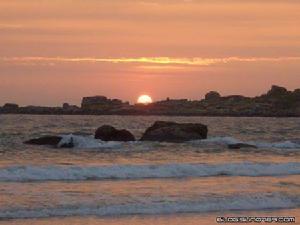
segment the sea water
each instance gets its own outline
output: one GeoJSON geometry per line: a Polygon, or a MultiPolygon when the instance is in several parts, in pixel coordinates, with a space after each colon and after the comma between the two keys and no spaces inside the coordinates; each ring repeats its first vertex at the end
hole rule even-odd
{"type": "Polygon", "coordinates": [[[55,116],[19,115],[0,115],[0,224],[216,224],[216,216],[287,216],[296,217],[296,225],[300,218],[300,118],[245,118],[215,117],[172,117],[150,116],[55,116]],[[131,142],[126,143],[116,142],[104,142],[94,139],[93,135],[97,127],[106,124],[131,131],[139,139],[147,127],[157,120],[203,123],[209,127],[208,139],[191,141],[185,143],[131,142]],[[22,141],[43,135],[58,135],[63,137],[62,142],[68,142],[72,137],[75,147],[71,149],[26,145],[22,141]],[[228,149],[227,144],[242,143],[255,145],[259,148],[228,149]]]}

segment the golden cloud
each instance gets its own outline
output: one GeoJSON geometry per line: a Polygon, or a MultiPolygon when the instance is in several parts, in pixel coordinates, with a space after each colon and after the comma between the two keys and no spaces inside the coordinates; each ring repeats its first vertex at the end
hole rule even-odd
{"type": "Polygon", "coordinates": [[[43,63],[48,62],[46,63],[76,62],[99,63],[127,63],[150,64],[156,64],[175,65],[198,66],[208,66],[218,64],[224,64],[238,62],[271,62],[292,61],[296,61],[300,60],[300,57],[250,57],[246,58],[238,57],[212,58],[202,58],[198,57],[190,58],[163,57],[151,57],[123,58],[104,58],[82,57],[75,58],[63,57],[1,57],[0,61],[4,62],[21,63],[43,63]]]}

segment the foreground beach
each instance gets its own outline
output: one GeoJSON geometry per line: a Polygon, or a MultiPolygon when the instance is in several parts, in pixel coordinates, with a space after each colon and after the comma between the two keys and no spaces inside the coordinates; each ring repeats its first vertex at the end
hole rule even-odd
{"type": "MultiPolygon", "coordinates": [[[[196,214],[163,215],[147,216],[138,216],[140,215],[113,218],[89,217],[82,218],[82,217],[55,218],[41,219],[16,220],[6,221],[0,221],[0,224],[17,225],[48,225],[52,224],[71,225],[91,224],[96,225],[125,225],[129,224],[134,225],[141,225],[139,224],[148,225],[156,224],[159,225],[183,225],[181,224],[190,225],[202,225],[223,224],[216,222],[216,217],[220,216],[220,215],[228,217],[238,217],[242,215],[249,216],[268,217],[277,216],[291,216],[296,217],[296,222],[290,224],[299,224],[300,213],[300,209],[291,209],[289,210],[285,210],[263,211],[258,212],[246,211],[242,212],[230,213],[218,213],[196,214]]],[[[234,224],[246,224],[244,223],[231,223],[234,224]]],[[[252,224],[263,224],[261,223],[249,223],[252,224]]]]}

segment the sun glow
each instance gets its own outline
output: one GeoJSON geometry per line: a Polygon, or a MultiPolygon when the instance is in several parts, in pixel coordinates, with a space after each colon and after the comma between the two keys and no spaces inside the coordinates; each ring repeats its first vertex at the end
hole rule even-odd
{"type": "Polygon", "coordinates": [[[151,97],[148,95],[143,95],[139,96],[139,97],[137,101],[137,103],[144,104],[149,104],[153,102],[151,97]]]}

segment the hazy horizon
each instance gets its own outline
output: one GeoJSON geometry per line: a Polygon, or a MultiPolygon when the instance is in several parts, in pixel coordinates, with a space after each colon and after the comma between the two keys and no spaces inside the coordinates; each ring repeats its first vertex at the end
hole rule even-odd
{"type": "MultiPolygon", "coordinates": [[[[70,102],[64,101],[52,104],[31,104],[33,103],[25,104],[20,104],[17,102],[10,102],[4,101],[2,105],[0,103],[0,107],[5,104],[8,103],[14,103],[19,105],[20,106],[31,106],[29,105],[37,106],[56,107],[56,106],[60,107],[63,105],[61,104],[68,103],[74,105],[80,106],[83,97],[102,96],[104,96],[110,99],[117,99],[113,96],[108,96],[104,94],[94,94],[96,95],[83,96],[75,101],[74,102],[70,102]]],[[[154,103],[155,102],[165,100],[168,98],[176,100],[177,99],[185,99],[193,101],[194,100],[201,100],[205,98],[205,95],[201,96],[203,97],[197,98],[188,98],[184,96],[182,96],[177,98],[173,98],[168,96],[165,98],[156,99],[152,99],[154,103]]],[[[119,99],[123,101],[123,102],[127,102],[127,101],[131,104],[135,104],[137,103],[137,99],[135,99],[132,101],[131,101],[127,99],[119,99]]],[[[259,96],[266,93],[271,87],[269,89],[259,94],[255,95],[243,95],[246,97],[254,97],[259,96]]],[[[238,93],[234,93],[232,94],[228,94],[231,95],[241,95],[238,93]]],[[[224,97],[229,95],[224,95],[219,92],[223,97],[224,97]]],[[[294,91],[294,89],[292,89],[288,91],[294,91]]],[[[210,91],[214,91],[216,90],[212,90],[210,91]]],[[[139,97],[138,95],[137,98],[139,97]]]]}
{"type": "Polygon", "coordinates": [[[300,88],[300,29],[300,2],[296,0],[271,0],[267,1],[249,0],[242,1],[234,0],[126,0],[104,1],[63,0],[59,1],[47,0],[40,1],[34,0],[5,0],[0,2],[0,106],[9,101],[24,105],[35,105],[56,106],[66,102],[79,105],[83,96],[104,95],[110,98],[117,98],[134,103],[140,94],[149,94],[155,101],[170,98],[202,99],[207,91],[216,90],[222,95],[233,95],[256,96],[265,93],[273,84],[283,86],[290,90],[300,88]]]}

